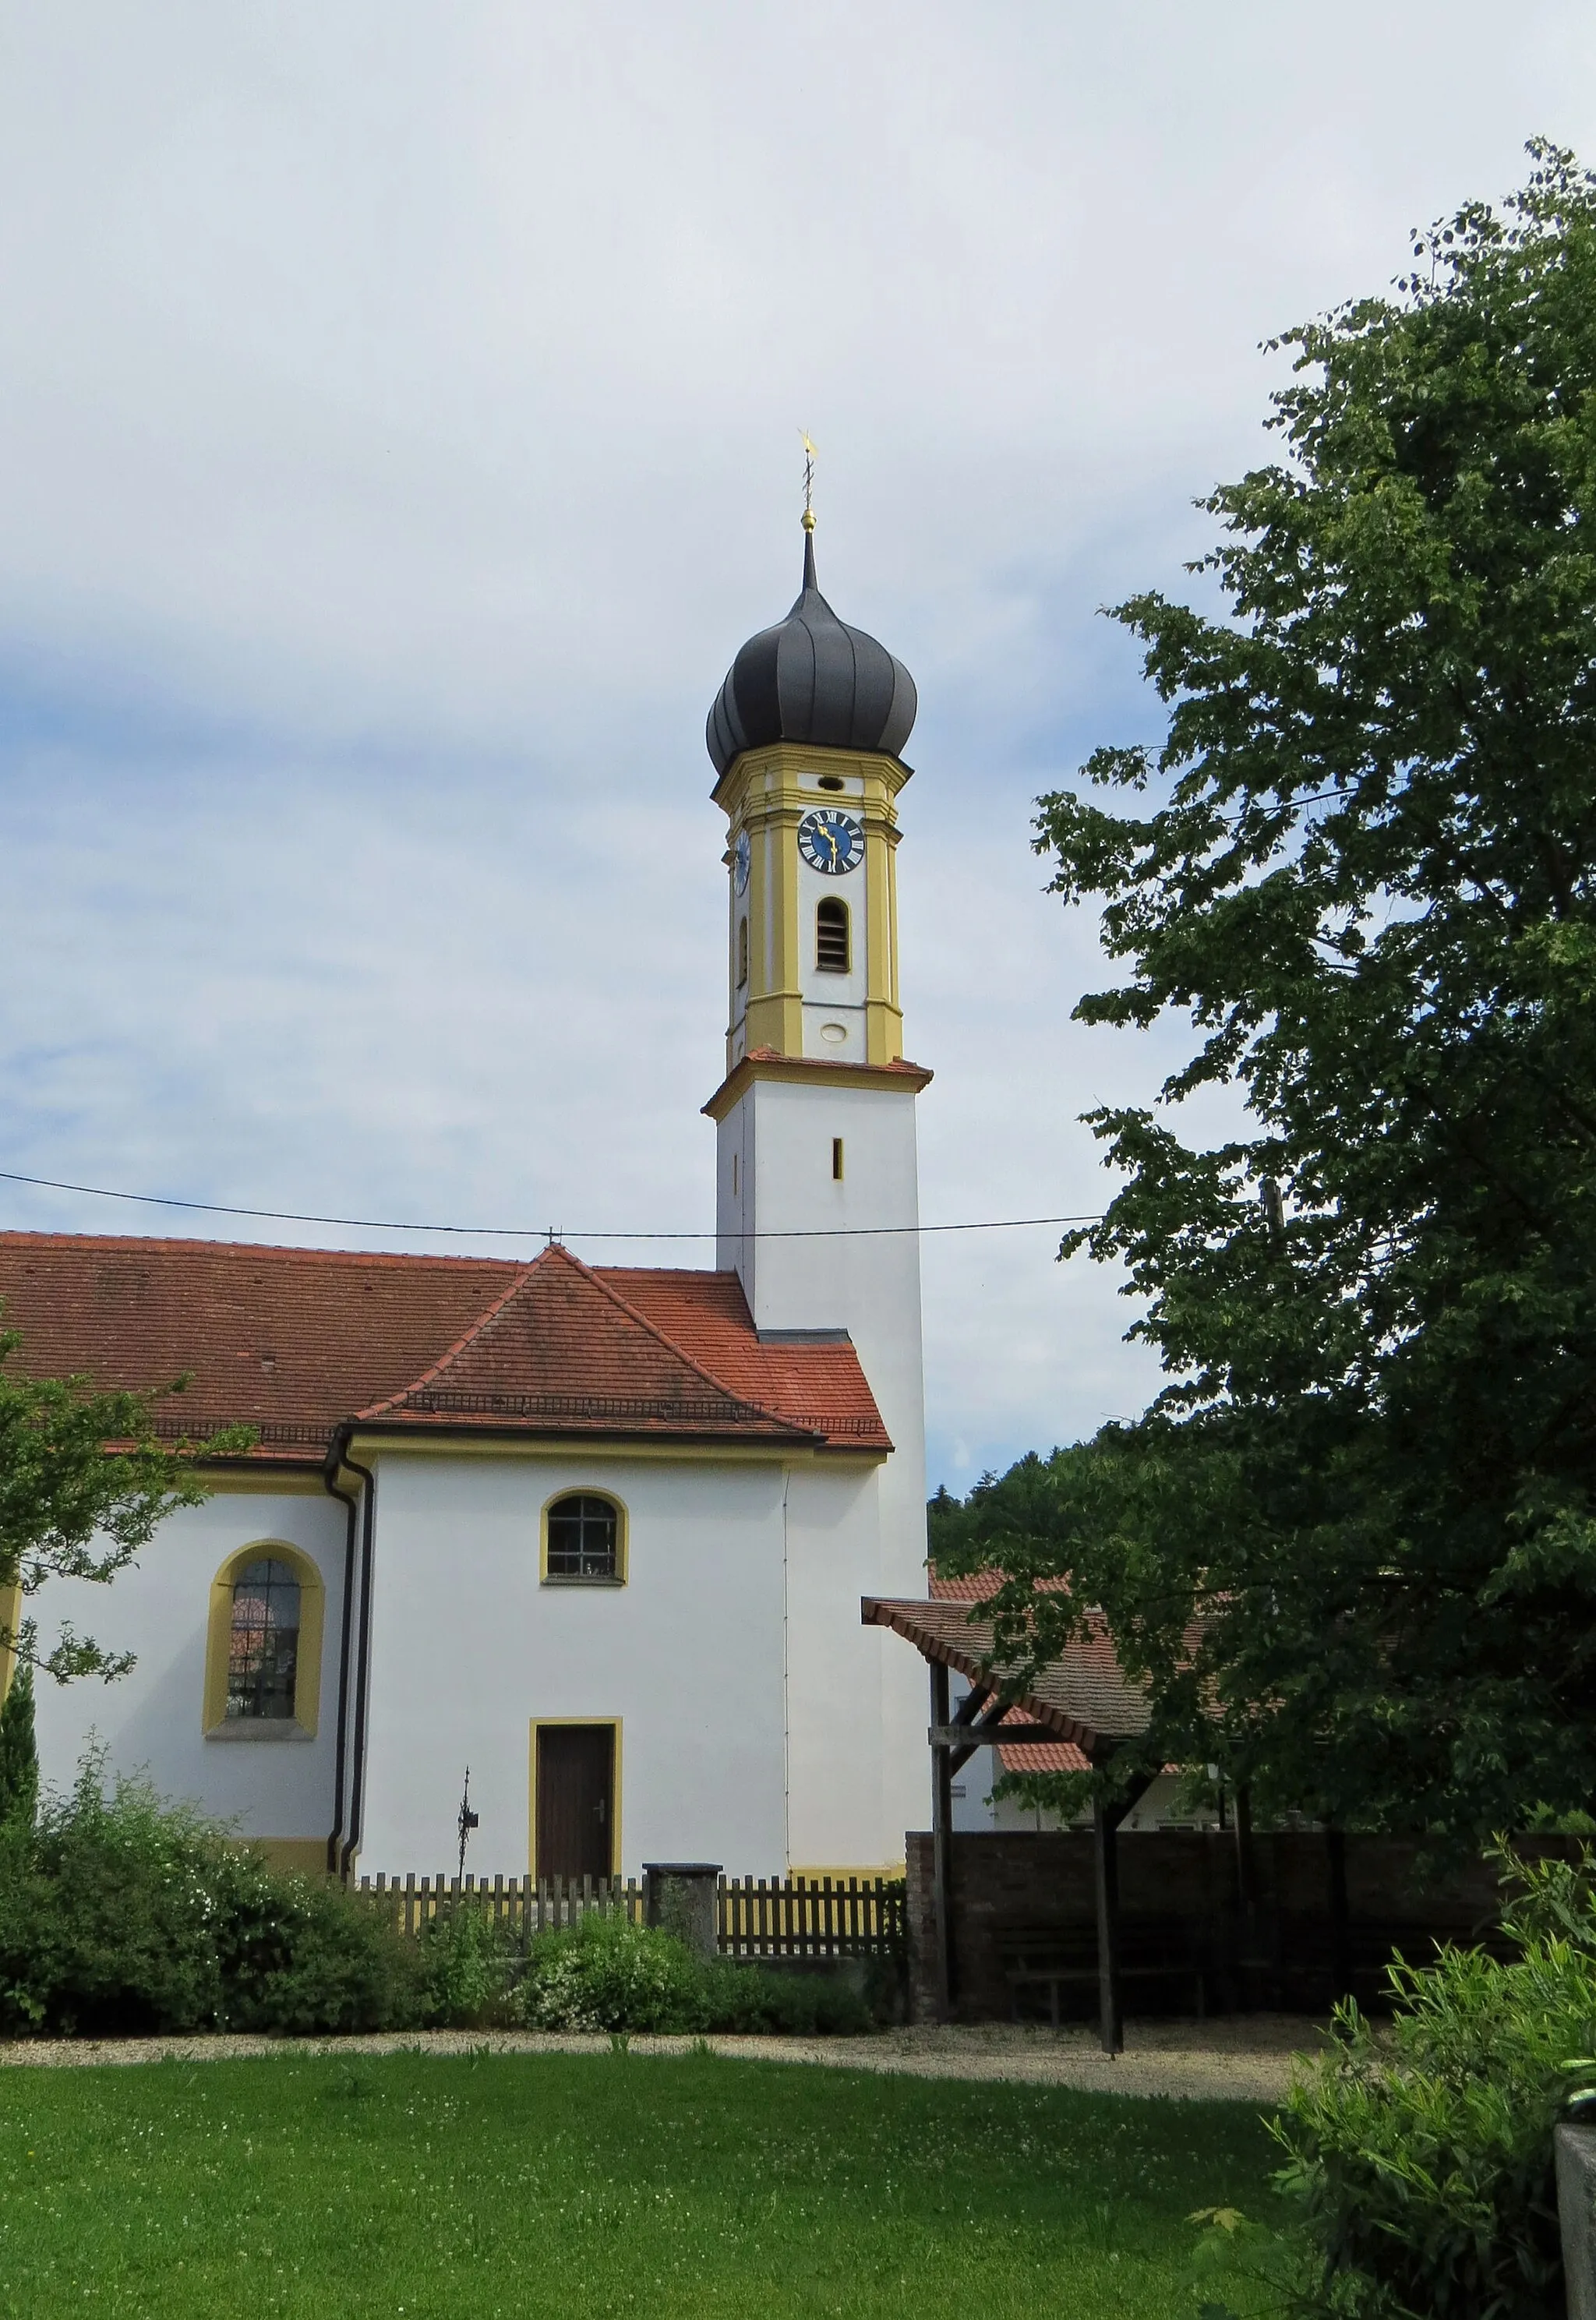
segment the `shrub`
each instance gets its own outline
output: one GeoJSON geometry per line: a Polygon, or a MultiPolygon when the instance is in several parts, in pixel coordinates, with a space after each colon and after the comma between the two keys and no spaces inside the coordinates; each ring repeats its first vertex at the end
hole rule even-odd
{"type": "Polygon", "coordinates": [[[728,2033],[812,2035],[863,2035],[875,2028],[875,2017],[867,1999],[854,1987],[828,1974],[788,1973],[726,1960],[716,1960],[703,1966],[703,2028],[728,2033]]]}
{"type": "Polygon", "coordinates": [[[791,1975],[724,1959],[703,1960],[670,1932],[631,1925],[622,1915],[594,1912],[584,1916],[574,1927],[538,1935],[530,1944],[521,1997],[522,2020],[537,2028],[614,2032],[860,2034],[874,2026],[870,2007],[856,1990],[827,1975],[791,1975]]]}
{"type": "Polygon", "coordinates": [[[521,1956],[520,1942],[510,1931],[495,1925],[485,1908],[467,1899],[458,1900],[424,1926],[420,1944],[420,1975],[427,2020],[445,2026],[472,2028],[504,2025],[520,2018],[519,1995],[513,1988],[521,1956]]]}
{"type": "Polygon", "coordinates": [[[1292,2089],[1276,2130],[1290,2156],[1279,2181],[1301,2200],[1310,2261],[1296,2309],[1347,2320],[1553,2320],[1563,2312],[1563,2283],[1553,2171],[1552,2130],[1573,2059],[1596,2053],[1596,1861],[1587,1850],[1580,1863],[1501,1862],[1520,1889],[1504,1921],[1521,1954],[1506,1963],[1477,1951],[1446,1949],[1433,1967],[1389,1970],[1396,2012],[1378,2038],[1351,2004],[1338,2009],[1333,2044],[1292,2089]]]}
{"type": "Polygon", "coordinates": [[[623,1915],[595,1910],[584,1914],[574,1926],[540,1933],[530,1943],[521,1995],[522,2017],[530,2027],[570,2031],[687,2031],[702,2028],[703,1966],[679,1939],[667,1932],[631,1925],[623,1915]]]}
{"type": "Polygon", "coordinates": [[[422,2017],[424,1999],[415,1949],[360,1899],[325,1881],[277,1872],[190,1808],[164,1802],[143,1779],[120,1777],[105,1794],[104,1751],[89,1753],[68,1797],[48,1799],[32,1831],[13,1819],[0,1833],[0,2030],[95,2035],[174,2033],[214,2027],[306,2033],[409,2024],[422,2017]]]}

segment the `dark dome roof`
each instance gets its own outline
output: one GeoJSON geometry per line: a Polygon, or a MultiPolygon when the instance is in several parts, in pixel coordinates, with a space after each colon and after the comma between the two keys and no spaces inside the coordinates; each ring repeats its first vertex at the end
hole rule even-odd
{"type": "Polygon", "coordinates": [[[784,620],[751,639],[738,654],[709,713],[705,741],[719,775],[741,752],[784,739],[816,747],[900,755],[912,728],[917,708],[916,688],[907,669],[874,638],[840,621],[817,587],[812,533],[805,533],[803,589],[784,620]]]}

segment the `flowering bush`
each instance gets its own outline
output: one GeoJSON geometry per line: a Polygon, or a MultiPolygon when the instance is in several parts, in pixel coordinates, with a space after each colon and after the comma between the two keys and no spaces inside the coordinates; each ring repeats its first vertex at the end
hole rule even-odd
{"type": "Polygon", "coordinates": [[[530,2027],[570,2031],[690,2031],[704,2027],[701,1966],[683,1943],[668,1933],[634,1926],[619,1914],[594,1911],[585,1914],[575,1926],[540,1934],[531,1942],[521,1994],[523,2019],[530,2027]]]}
{"type": "Polygon", "coordinates": [[[358,1898],[324,1880],[277,1872],[189,1808],[165,1803],[143,1779],[121,1777],[105,1791],[104,1752],[90,1752],[69,1796],[47,1799],[33,1828],[13,1819],[0,1828],[0,2033],[148,2034],[222,2028],[307,2033],[410,2024],[422,2016],[421,1962],[414,1948],[358,1898]]]}

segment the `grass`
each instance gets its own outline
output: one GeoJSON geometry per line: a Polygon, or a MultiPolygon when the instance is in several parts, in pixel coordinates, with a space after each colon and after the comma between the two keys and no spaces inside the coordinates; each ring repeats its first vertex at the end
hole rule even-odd
{"type": "Polygon", "coordinates": [[[1232,2203],[1257,2214],[1272,2151],[1258,2116],[1244,2104],[1150,2102],[1029,2086],[935,2081],[692,2055],[651,2059],[619,2052],[608,2056],[334,2057],[0,2071],[0,2315],[40,2320],[68,2313],[137,2320],[322,2320],[594,2315],[873,2315],[978,2308],[983,2319],[1162,2320],[1196,2309],[1186,2279],[1193,2207],[1232,2203]]]}

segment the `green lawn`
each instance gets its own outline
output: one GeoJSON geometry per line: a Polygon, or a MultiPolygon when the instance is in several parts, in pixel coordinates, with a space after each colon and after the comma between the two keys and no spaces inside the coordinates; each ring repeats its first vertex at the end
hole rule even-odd
{"type": "Polygon", "coordinates": [[[404,2055],[0,2071],[0,2315],[39,2320],[60,2314],[236,2320],[576,2315],[906,2315],[967,2309],[986,2320],[1176,2316],[1194,2309],[1184,2282],[1193,2207],[1233,2203],[1258,2215],[1273,2146],[1246,2105],[1156,2103],[1031,2087],[933,2081],[704,2057],[404,2055]]]}

